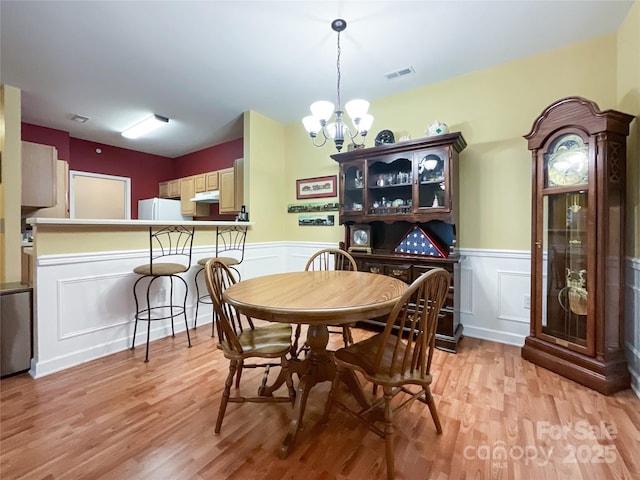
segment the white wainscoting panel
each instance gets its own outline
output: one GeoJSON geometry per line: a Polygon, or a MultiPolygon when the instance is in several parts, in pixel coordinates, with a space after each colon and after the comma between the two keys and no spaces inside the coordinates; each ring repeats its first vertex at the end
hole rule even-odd
{"type": "Polygon", "coordinates": [[[462,260],[460,265],[461,277],[460,305],[461,315],[461,322],[464,326],[463,335],[476,338],[480,338],[518,346],[522,346],[526,337],[529,333],[529,322],[530,310],[524,306],[525,296],[530,296],[530,253],[521,251],[508,251],[465,249],[459,249],[462,260]]]}
{"type": "Polygon", "coordinates": [[[632,387],[638,397],[640,397],[640,259],[634,258],[628,258],[626,264],[626,281],[625,304],[626,317],[625,326],[625,338],[627,353],[627,360],[632,379],[632,387]]]}

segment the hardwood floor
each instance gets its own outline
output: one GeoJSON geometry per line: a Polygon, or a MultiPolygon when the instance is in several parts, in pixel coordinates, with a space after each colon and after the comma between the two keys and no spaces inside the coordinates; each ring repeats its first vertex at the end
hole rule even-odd
{"type": "MultiPolygon", "coordinates": [[[[205,326],[192,332],[192,349],[186,348],[185,334],[152,343],[149,363],[143,363],[145,348],[122,352],[37,380],[25,375],[0,380],[0,478],[7,479],[358,479],[385,478],[384,441],[338,409],[334,409],[326,426],[319,423],[330,384],[319,385],[311,392],[302,433],[296,448],[286,460],[277,459],[276,451],[285,434],[291,408],[289,404],[229,404],[220,436],[213,433],[219,400],[228,365],[205,326]]],[[[437,436],[427,407],[417,401],[396,417],[396,479],[558,479],[640,479],[640,400],[629,390],[607,397],[522,360],[519,348],[465,337],[457,355],[436,351],[433,390],[444,432],[437,436]]],[[[245,370],[242,388],[258,388],[261,372],[245,370]]],[[[356,341],[371,333],[353,328],[356,341]]],[[[339,346],[339,336],[331,336],[332,345],[339,346]]]]}

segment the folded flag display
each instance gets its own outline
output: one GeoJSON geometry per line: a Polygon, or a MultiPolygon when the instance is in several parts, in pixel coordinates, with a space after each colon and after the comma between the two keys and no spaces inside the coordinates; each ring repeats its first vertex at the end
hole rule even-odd
{"type": "Polygon", "coordinates": [[[448,253],[437,242],[432,239],[430,235],[425,232],[419,227],[415,226],[400,242],[395,248],[394,251],[396,253],[427,256],[442,258],[448,258],[448,253]]]}

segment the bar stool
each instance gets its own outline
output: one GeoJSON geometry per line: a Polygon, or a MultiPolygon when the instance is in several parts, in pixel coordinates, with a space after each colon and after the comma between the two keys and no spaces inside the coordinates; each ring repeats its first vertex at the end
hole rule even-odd
{"type": "MultiPolygon", "coordinates": [[[[212,300],[208,293],[201,295],[198,283],[198,278],[202,273],[207,262],[212,259],[221,263],[233,270],[237,277],[236,281],[241,281],[241,276],[237,266],[241,264],[244,258],[245,245],[248,226],[240,224],[236,225],[218,227],[216,231],[216,253],[214,257],[209,257],[198,260],[198,266],[200,267],[195,276],[195,283],[197,300],[196,305],[194,323],[194,329],[197,329],[197,320],[199,304],[213,304],[212,300]]],[[[215,331],[215,322],[216,312],[213,310],[212,331],[211,335],[213,338],[215,331]]]]}
{"type": "Polygon", "coordinates": [[[163,226],[154,231],[154,227],[149,227],[149,263],[135,267],[133,272],[141,276],[134,284],[133,291],[136,308],[134,330],[131,350],[135,350],[135,343],[138,320],[148,321],[145,359],[148,363],[150,329],[151,321],[171,319],[172,338],[175,336],[174,325],[174,318],[183,314],[184,316],[189,348],[191,346],[186,311],[186,303],[188,292],[187,282],[179,274],[187,272],[191,265],[191,257],[192,245],[195,227],[189,229],[182,226],[163,226]],[[163,278],[169,279],[169,297],[168,304],[152,304],[151,297],[152,287],[157,280],[163,278]],[[179,280],[184,285],[185,293],[181,303],[174,303],[174,279],[179,280]],[[138,296],[138,286],[144,279],[150,279],[146,288],[146,304],[141,305],[138,296]]]}

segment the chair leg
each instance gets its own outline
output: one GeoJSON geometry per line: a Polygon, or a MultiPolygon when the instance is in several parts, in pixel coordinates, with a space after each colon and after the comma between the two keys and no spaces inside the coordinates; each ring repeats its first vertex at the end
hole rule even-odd
{"type": "MultiPolygon", "coordinates": [[[[192,344],[191,346],[190,336],[187,318],[187,309],[186,309],[188,293],[188,287],[187,283],[182,277],[178,276],[176,278],[180,279],[183,283],[185,288],[185,292],[182,306],[185,324],[185,330],[187,335],[188,341],[188,348],[191,348],[192,344]]],[[[172,325],[173,323],[173,317],[172,319],[172,325]]]]}
{"type": "Polygon", "coordinates": [[[427,387],[425,391],[425,396],[426,402],[428,406],[438,434],[442,434],[442,429],[438,413],[436,407],[434,399],[432,395],[429,387],[427,387]]]}
{"type": "Polygon", "coordinates": [[[236,376],[235,388],[238,389],[240,386],[240,382],[243,368],[244,364],[243,360],[240,360],[239,362],[237,371],[236,376]]]}
{"type": "Polygon", "coordinates": [[[133,336],[131,350],[135,350],[135,341],[137,330],[139,311],[139,303],[137,294],[136,289],[140,281],[146,277],[140,277],[134,284],[133,289],[134,299],[136,307],[135,308],[135,316],[133,336]]]}
{"type": "Polygon", "coordinates": [[[148,361],[150,334],[151,318],[151,307],[150,294],[151,286],[154,281],[158,277],[153,277],[147,287],[146,299],[147,305],[147,336],[146,345],[145,358],[144,362],[147,363],[148,361]]]}
{"type": "Polygon", "coordinates": [[[199,308],[200,298],[198,282],[198,277],[204,270],[204,268],[201,268],[201,269],[197,271],[194,277],[194,281],[196,290],[196,302],[195,311],[194,324],[193,328],[196,329],[197,327],[197,321],[199,308]]]}
{"type": "Polygon", "coordinates": [[[385,408],[384,411],[385,423],[385,427],[384,431],[385,435],[385,450],[386,456],[387,478],[388,480],[392,480],[394,477],[394,428],[392,420],[392,412],[391,401],[393,397],[392,387],[383,387],[385,408]]]}
{"type": "Polygon", "coordinates": [[[344,345],[346,347],[354,343],[350,328],[349,326],[345,325],[342,329],[342,333],[344,345]]]}
{"type": "Polygon", "coordinates": [[[237,360],[231,360],[229,367],[229,373],[225,382],[225,387],[221,399],[219,407],[218,415],[215,428],[215,433],[220,433],[221,427],[225,413],[227,404],[229,400],[230,395],[230,391],[236,371],[237,367],[237,360]]]}
{"type": "Polygon", "coordinates": [[[170,316],[172,333],[172,337],[175,337],[174,324],[173,302],[173,291],[174,289],[173,276],[169,276],[170,286],[169,300],[170,316]]]}
{"type": "Polygon", "coordinates": [[[149,307],[150,303],[149,294],[147,291],[147,304],[148,308],[147,329],[147,336],[146,343],[145,358],[144,362],[148,364],[149,358],[149,347],[150,337],[151,315],[151,308],[149,307]]]}

